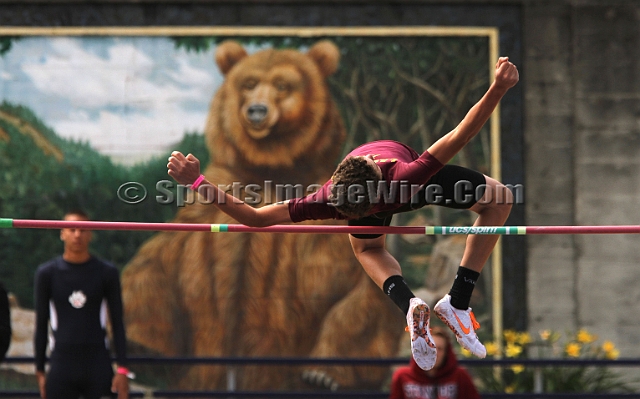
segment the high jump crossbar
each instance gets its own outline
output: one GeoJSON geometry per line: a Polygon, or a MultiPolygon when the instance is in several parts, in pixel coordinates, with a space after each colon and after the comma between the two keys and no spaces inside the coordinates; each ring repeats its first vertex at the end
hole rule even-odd
{"type": "Polygon", "coordinates": [[[84,221],[43,220],[15,219],[0,218],[0,228],[45,229],[61,229],[65,228],[89,230],[163,231],[195,231],[220,233],[224,232],[249,233],[303,233],[326,234],[347,233],[370,234],[409,234],[432,235],[534,235],[557,234],[640,234],[640,225],[567,226],[357,226],[335,225],[276,225],[265,227],[251,227],[240,224],[208,224],[186,223],[152,223],[130,222],[84,221]]]}

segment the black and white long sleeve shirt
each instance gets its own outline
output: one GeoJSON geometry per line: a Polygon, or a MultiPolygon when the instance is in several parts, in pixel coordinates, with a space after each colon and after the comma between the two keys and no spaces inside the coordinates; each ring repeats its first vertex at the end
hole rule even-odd
{"type": "Polygon", "coordinates": [[[88,345],[104,345],[108,350],[109,344],[106,332],[107,316],[109,316],[113,333],[113,343],[115,348],[116,360],[119,365],[126,365],[126,338],[123,317],[123,309],[119,273],[115,266],[93,256],[85,263],[77,264],[67,262],[60,256],[43,264],[37,269],[35,277],[35,295],[36,327],[34,340],[36,367],[37,371],[44,371],[45,365],[49,322],[53,333],[49,343],[51,351],[55,350],[56,345],[66,348],[80,347],[88,345]]]}

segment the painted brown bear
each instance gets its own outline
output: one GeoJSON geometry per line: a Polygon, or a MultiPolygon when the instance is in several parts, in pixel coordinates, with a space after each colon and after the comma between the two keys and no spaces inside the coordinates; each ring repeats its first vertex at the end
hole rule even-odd
{"type": "MultiPolygon", "coordinates": [[[[136,345],[164,355],[256,357],[274,356],[289,357],[375,357],[394,356],[403,327],[401,314],[363,272],[353,255],[346,235],[298,234],[166,232],[158,234],[145,243],[124,270],[122,280],[128,339],[136,345]]],[[[254,190],[251,198],[257,207],[282,199],[268,196],[265,185],[291,184],[307,187],[328,181],[344,143],[345,131],[341,118],[329,93],[326,80],[338,68],[339,52],[333,42],[319,41],[305,53],[294,50],[265,50],[249,55],[240,44],[227,40],[216,49],[216,61],[226,79],[213,99],[205,134],[212,161],[203,172],[213,182],[241,187],[252,183],[265,188],[261,191],[254,190]]],[[[259,365],[238,367],[236,389],[266,389],[303,387],[301,375],[323,376],[317,382],[347,387],[379,387],[387,373],[384,367],[339,367],[271,366],[259,365]]],[[[227,384],[227,365],[190,367],[180,378],[179,386],[190,389],[224,389],[227,384]]],[[[213,206],[196,202],[178,212],[175,222],[216,224],[237,223],[213,206]]],[[[236,195],[247,199],[248,192],[240,190],[236,195]]]]}

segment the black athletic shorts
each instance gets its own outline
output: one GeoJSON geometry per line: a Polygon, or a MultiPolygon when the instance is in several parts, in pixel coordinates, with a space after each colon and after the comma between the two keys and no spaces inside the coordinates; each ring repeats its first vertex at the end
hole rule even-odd
{"type": "Polygon", "coordinates": [[[51,355],[50,362],[50,368],[46,380],[46,391],[48,399],[94,399],[116,397],[111,392],[113,373],[110,354],[104,345],[64,345],[56,342],[56,346],[51,355]]]}
{"type": "MultiPolygon", "coordinates": [[[[482,173],[456,165],[446,165],[432,177],[412,198],[410,202],[391,212],[382,212],[359,219],[347,221],[349,226],[390,226],[394,214],[416,210],[428,205],[436,205],[456,209],[468,209],[481,199],[486,188],[486,179],[482,173]]],[[[383,234],[350,234],[354,237],[362,239],[378,238],[383,234]]]]}

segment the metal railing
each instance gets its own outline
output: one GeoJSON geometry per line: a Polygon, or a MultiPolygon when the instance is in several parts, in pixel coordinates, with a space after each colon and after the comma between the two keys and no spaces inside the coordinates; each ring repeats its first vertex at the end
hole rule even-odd
{"type": "MultiPolygon", "coordinates": [[[[235,391],[234,366],[249,365],[303,365],[307,364],[324,365],[359,365],[387,367],[395,365],[408,364],[408,358],[320,358],[276,357],[244,358],[232,357],[129,357],[128,364],[165,365],[229,365],[228,390],[220,391],[149,390],[143,391],[132,390],[129,397],[148,398],[272,398],[302,399],[323,398],[331,399],[348,398],[379,399],[388,398],[389,393],[380,391],[302,391],[298,392],[284,391],[235,391]]],[[[521,365],[539,370],[545,367],[640,367],[640,359],[625,358],[616,360],[598,359],[459,359],[459,363],[468,368],[521,365]]],[[[482,399],[519,398],[537,398],[541,399],[570,398],[586,398],[593,399],[640,398],[640,393],[543,393],[486,393],[481,393],[482,399]]],[[[0,391],[0,397],[23,398],[37,398],[40,394],[36,391],[0,391]]],[[[33,363],[34,359],[30,357],[10,357],[5,359],[4,363],[33,363]]]]}

